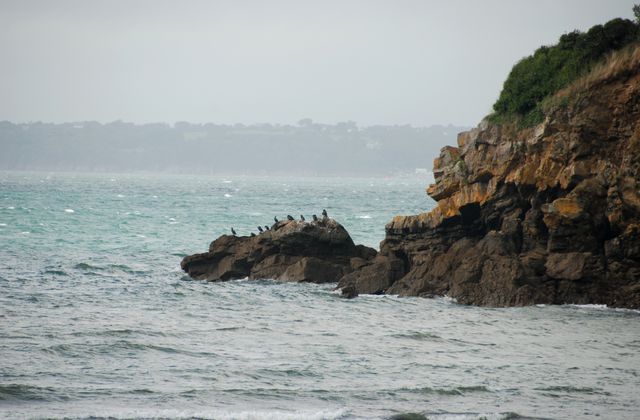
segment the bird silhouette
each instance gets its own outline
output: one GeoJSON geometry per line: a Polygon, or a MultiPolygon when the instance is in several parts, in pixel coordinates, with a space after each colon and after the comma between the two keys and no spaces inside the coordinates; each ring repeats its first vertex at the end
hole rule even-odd
{"type": "Polygon", "coordinates": [[[294,219],[291,215],[287,215],[287,219],[290,221],[293,221],[294,219]]]}
{"type": "Polygon", "coordinates": [[[304,222],[305,220],[305,219],[303,215],[300,215],[301,221],[304,222]]]}
{"type": "Polygon", "coordinates": [[[278,223],[278,221],[277,217],[274,216],[274,222],[277,223],[278,223]]]}
{"type": "Polygon", "coordinates": [[[256,233],[251,232],[250,236],[253,237],[257,236],[254,234],[256,233]]]}
{"type": "Polygon", "coordinates": [[[314,214],[311,216],[313,217],[313,221],[317,222],[318,221],[318,217],[314,214]]]}
{"type": "Polygon", "coordinates": [[[231,229],[232,234],[235,236],[237,234],[233,227],[231,229]]]}
{"type": "Polygon", "coordinates": [[[257,227],[260,233],[263,233],[263,228],[260,226],[257,227]]]}
{"type": "Polygon", "coordinates": [[[322,213],[323,217],[327,218],[328,216],[326,209],[323,209],[322,213]]]}
{"type": "Polygon", "coordinates": [[[270,228],[266,225],[264,226],[265,230],[270,230],[270,228]]]}

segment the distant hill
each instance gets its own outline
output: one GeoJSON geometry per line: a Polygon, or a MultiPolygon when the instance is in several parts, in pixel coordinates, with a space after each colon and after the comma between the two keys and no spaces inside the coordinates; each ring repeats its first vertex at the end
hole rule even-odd
{"type": "Polygon", "coordinates": [[[455,144],[457,134],[469,127],[444,126],[414,127],[407,125],[358,127],[353,121],[333,125],[313,123],[309,118],[294,125],[273,125],[269,124],[241,125],[194,124],[182,122],[171,125],[158,123],[139,125],[118,121],[106,124],[95,122],[83,122],[56,124],[39,122],[18,124],[5,121],[0,123],[0,170],[15,170],[133,172],[140,171],[186,173],[343,175],[388,175],[402,173],[414,173],[422,168],[430,168],[441,147],[448,144],[455,144]]]}

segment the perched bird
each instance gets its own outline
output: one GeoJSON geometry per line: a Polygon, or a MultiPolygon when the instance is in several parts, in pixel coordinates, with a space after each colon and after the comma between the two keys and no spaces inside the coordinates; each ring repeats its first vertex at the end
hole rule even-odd
{"type": "Polygon", "coordinates": [[[257,236],[254,234],[256,233],[251,232],[250,236],[253,237],[257,236]]]}
{"type": "Polygon", "coordinates": [[[266,231],[267,229],[267,231],[271,229],[266,225],[264,227],[266,231]]]}
{"type": "Polygon", "coordinates": [[[232,234],[235,236],[237,234],[233,227],[231,229],[232,234]]]}
{"type": "Polygon", "coordinates": [[[314,214],[311,216],[313,217],[313,221],[317,222],[318,221],[318,217],[314,214]]]}
{"type": "Polygon", "coordinates": [[[301,221],[304,222],[305,220],[305,219],[303,215],[300,215],[301,221]]]}
{"type": "Polygon", "coordinates": [[[323,209],[322,213],[323,217],[327,218],[328,216],[326,209],[323,209]]]}
{"type": "Polygon", "coordinates": [[[287,219],[290,221],[293,221],[294,219],[291,215],[287,215],[287,219]]]}
{"type": "Polygon", "coordinates": [[[278,223],[278,221],[277,217],[274,216],[274,222],[277,223],[278,223]]]}
{"type": "Polygon", "coordinates": [[[257,227],[260,233],[263,233],[263,228],[260,226],[257,227]]]}

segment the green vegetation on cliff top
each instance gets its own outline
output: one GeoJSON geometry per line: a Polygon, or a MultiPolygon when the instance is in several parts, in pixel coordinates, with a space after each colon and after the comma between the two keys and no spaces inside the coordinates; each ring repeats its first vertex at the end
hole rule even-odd
{"type": "Polygon", "coordinates": [[[640,34],[640,18],[637,23],[620,17],[601,25],[592,26],[587,32],[575,31],[562,35],[556,45],[539,47],[533,54],[519,61],[512,69],[505,82],[499,97],[493,107],[494,111],[489,117],[492,121],[497,122],[517,119],[524,126],[531,126],[544,120],[543,100],[589,72],[597,63],[605,59],[607,55],[638,41],[640,34]]]}

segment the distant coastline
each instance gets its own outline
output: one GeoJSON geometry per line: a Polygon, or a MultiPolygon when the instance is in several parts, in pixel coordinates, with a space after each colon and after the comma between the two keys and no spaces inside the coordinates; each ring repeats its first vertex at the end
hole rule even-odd
{"type": "Polygon", "coordinates": [[[361,176],[390,176],[423,174],[444,145],[454,143],[458,133],[470,127],[437,124],[426,128],[407,125],[357,127],[355,122],[345,122],[332,125],[315,123],[307,118],[294,125],[244,124],[227,125],[179,123],[173,124],[155,123],[141,125],[119,121],[104,124],[97,122],[44,123],[40,122],[22,123],[0,121],[0,146],[3,152],[0,158],[0,170],[107,172],[254,175],[361,176]]]}

